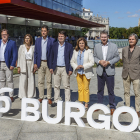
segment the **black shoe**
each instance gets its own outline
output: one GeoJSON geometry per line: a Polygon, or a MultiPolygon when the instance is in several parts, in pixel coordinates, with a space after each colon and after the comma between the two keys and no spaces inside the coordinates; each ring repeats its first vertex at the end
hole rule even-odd
{"type": "Polygon", "coordinates": [[[53,103],[52,102],[51,107],[53,107],[57,106],[57,103],[53,103]]]}

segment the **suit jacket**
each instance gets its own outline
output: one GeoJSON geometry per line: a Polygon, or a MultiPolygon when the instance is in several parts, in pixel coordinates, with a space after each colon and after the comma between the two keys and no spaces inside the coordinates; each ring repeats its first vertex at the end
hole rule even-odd
{"type": "MultiPolygon", "coordinates": [[[[16,43],[15,41],[9,39],[7,43],[7,45],[5,49],[4,58],[5,58],[5,62],[8,68],[10,68],[10,66],[16,67],[15,66],[17,59],[18,55],[16,43]]],[[[1,41],[3,40],[0,40],[0,48],[1,46],[1,41]]]]}
{"type": "MultiPolygon", "coordinates": [[[[118,51],[118,48],[116,44],[109,42],[108,43],[108,49],[106,61],[110,61],[110,65],[108,65],[105,69],[106,72],[108,76],[115,75],[115,63],[119,61],[120,59],[118,51]]],[[[96,71],[99,76],[102,76],[103,72],[103,66],[98,63],[100,61],[98,60],[103,60],[102,44],[103,43],[100,43],[96,45],[94,49],[94,55],[95,63],[97,64],[97,68],[96,71]]]]}
{"type": "MultiPolygon", "coordinates": [[[[84,72],[87,79],[91,79],[92,76],[94,76],[93,69],[94,63],[94,59],[93,54],[90,49],[86,50],[85,49],[84,56],[83,66],[84,68],[84,72]]],[[[71,65],[73,68],[75,76],[77,76],[78,69],[77,71],[76,69],[78,66],[77,61],[78,51],[74,50],[73,55],[71,61],[71,65]]]]}
{"type": "Polygon", "coordinates": [[[136,46],[132,55],[131,59],[129,61],[128,56],[129,46],[125,47],[124,47],[122,51],[123,68],[122,75],[123,78],[127,78],[127,77],[129,73],[130,78],[134,80],[139,79],[140,79],[140,47],[136,46]]]}
{"type": "MultiPolygon", "coordinates": [[[[21,45],[18,51],[18,58],[17,67],[20,67],[21,73],[23,73],[27,72],[26,62],[25,51],[25,45],[21,45]]],[[[31,72],[33,72],[34,62],[34,50],[35,46],[31,46],[30,50],[31,48],[32,50],[32,56],[33,54],[31,67],[31,72]]]]}
{"type": "MultiPolygon", "coordinates": [[[[41,62],[42,50],[42,45],[41,47],[42,41],[42,37],[38,38],[37,38],[35,42],[35,46],[34,57],[34,64],[37,64],[38,68],[41,66],[41,62]]],[[[48,37],[47,48],[47,53],[46,51],[47,57],[47,63],[49,69],[50,67],[50,55],[53,43],[54,43],[54,39],[50,37],[48,37]]]]}
{"type": "MultiPolygon", "coordinates": [[[[65,48],[64,52],[65,64],[67,74],[70,72],[68,71],[73,71],[73,70],[70,64],[70,61],[72,57],[73,53],[73,47],[70,43],[66,42],[65,43],[65,48]]],[[[52,51],[50,56],[51,62],[51,69],[53,69],[53,71],[56,69],[57,65],[57,60],[58,50],[59,44],[60,43],[56,42],[53,44],[52,51]]]]}

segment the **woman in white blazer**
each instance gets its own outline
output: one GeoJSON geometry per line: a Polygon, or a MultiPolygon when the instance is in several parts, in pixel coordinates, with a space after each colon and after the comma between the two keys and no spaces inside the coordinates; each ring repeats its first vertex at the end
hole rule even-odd
{"type": "Polygon", "coordinates": [[[76,77],[78,86],[78,92],[79,94],[78,99],[81,103],[85,102],[85,106],[86,110],[88,109],[89,97],[89,86],[91,77],[94,76],[93,70],[94,62],[93,54],[87,45],[87,41],[83,38],[79,38],[77,42],[77,44],[73,53],[73,55],[71,61],[71,65],[73,68],[74,73],[76,77]]]}
{"type": "Polygon", "coordinates": [[[34,61],[34,47],[36,47],[31,44],[33,44],[33,40],[31,35],[30,34],[26,34],[28,35],[25,35],[24,40],[24,44],[20,46],[19,50],[18,51],[18,63],[17,61],[18,73],[20,74],[19,81],[19,95],[18,93],[19,98],[31,98],[36,96],[35,83],[35,74],[33,73],[34,61]]]}

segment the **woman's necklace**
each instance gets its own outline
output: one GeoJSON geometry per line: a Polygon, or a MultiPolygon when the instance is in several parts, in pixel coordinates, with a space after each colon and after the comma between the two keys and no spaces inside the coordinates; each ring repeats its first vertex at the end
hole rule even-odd
{"type": "Polygon", "coordinates": [[[29,52],[30,47],[26,45],[27,52],[28,50],[29,52]]]}

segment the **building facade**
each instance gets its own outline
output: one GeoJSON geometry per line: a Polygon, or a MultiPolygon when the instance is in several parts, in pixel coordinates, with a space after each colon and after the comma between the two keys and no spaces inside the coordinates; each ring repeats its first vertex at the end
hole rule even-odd
{"type": "Polygon", "coordinates": [[[82,6],[83,8],[82,1],[83,0],[24,0],[24,1],[39,5],[47,8],[62,12],[67,14],[74,15],[78,17],[80,17],[82,12],[82,6]]]}
{"type": "Polygon", "coordinates": [[[6,28],[9,30],[9,34],[11,38],[23,38],[27,33],[32,35],[34,37],[35,35],[38,36],[40,35],[40,29],[42,25],[47,25],[49,28],[49,35],[52,36],[57,37],[59,29],[60,30],[65,30],[69,36],[73,36],[72,35],[76,36],[81,35],[81,28],[84,27],[100,27],[104,25],[102,25],[85,20],[80,17],[82,10],[82,0],[0,0],[0,30],[4,28],[6,28]]]}
{"type": "Polygon", "coordinates": [[[87,34],[88,37],[93,37],[93,38],[97,36],[100,36],[100,32],[104,30],[108,31],[109,34],[109,18],[104,18],[100,16],[100,18],[97,14],[97,16],[94,15],[93,17],[93,12],[89,9],[87,9],[83,8],[82,17],[83,19],[97,23],[105,25],[105,27],[102,27],[90,28],[89,32],[87,34]]]}
{"type": "MultiPolygon", "coordinates": [[[[80,33],[81,27],[77,27],[73,26],[65,25],[53,22],[44,21],[32,19],[27,18],[23,18],[14,16],[0,14],[0,28],[6,28],[9,30],[10,36],[11,37],[22,37],[27,33],[29,33],[33,36],[38,35],[40,35],[40,27],[44,24],[49,26],[49,30],[51,31],[48,33],[52,36],[56,36],[58,31],[61,29],[65,29],[68,33],[68,34],[72,35],[73,34],[80,35],[80,33]]],[[[27,2],[47,8],[55,10],[61,12],[78,17],[80,17],[82,10],[82,0],[22,0],[26,2],[27,2]]]]}
{"type": "Polygon", "coordinates": [[[139,19],[138,26],[140,26],[140,17],[139,19]]]}

